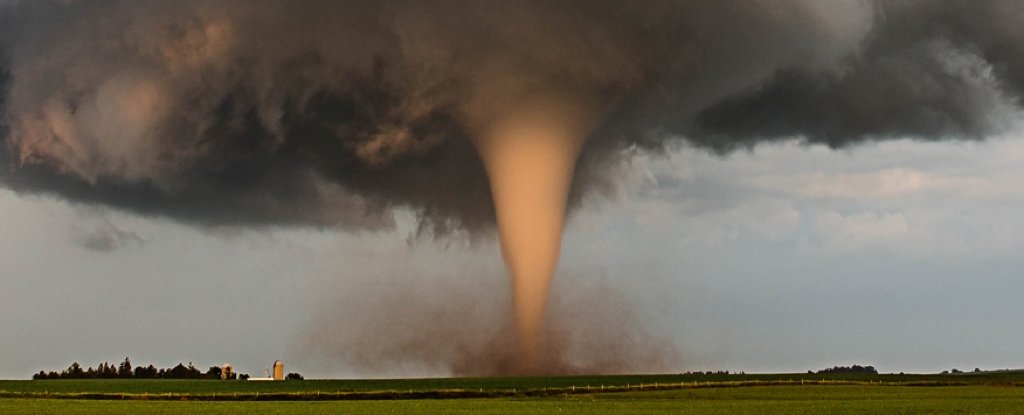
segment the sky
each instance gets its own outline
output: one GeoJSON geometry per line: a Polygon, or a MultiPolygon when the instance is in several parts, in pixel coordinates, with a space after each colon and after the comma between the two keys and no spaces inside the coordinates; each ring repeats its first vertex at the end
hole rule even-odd
{"type": "Polygon", "coordinates": [[[428,5],[416,0],[192,1],[0,1],[0,378],[122,359],[165,367],[191,362],[202,369],[228,362],[241,372],[258,375],[277,358],[307,377],[370,377],[602,372],[803,371],[850,364],[872,365],[884,372],[1020,368],[1021,262],[1024,141],[1024,10],[1013,0],[962,1],[848,0],[734,1],[444,0],[428,5]]]}
{"type": "MultiPolygon", "coordinates": [[[[1024,129],[985,141],[922,143],[903,139],[839,151],[789,141],[722,156],[682,146],[662,156],[638,152],[622,164],[621,185],[613,196],[593,196],[570,218],[553,296],[608,295],[592,287],[615,287],[613,312],[632,313],[681,355],[672,371],[725,369],[752,372],[803,371],[839,365],[872,364],[882,372],[1023,368],[1018,346],[1024,339],[1018,327],[1024,281],[1020,277],[1024,198],[1017,189],[1024,176],[1024,129]]],[[[507,288],[496,242],[452,237],[442,241],[409,239],[415,225],[411,214],[401,215],[396,231],[353,233],[285,228],[276,230],[206,229],[48,198],[1,192],[0,197],[0,263],[5,264],[0,279],[1,378],[26,378],[38,370],[63,369],[73,360],[89,365],[131,357],[135,363],[163,366],[192,361],[200,368],[231,361],[240,371],[257,374],[276,359],[285,360],[286,368],[313,377],[446,375],[442,369],[414,365],[366,371],[317,346],[317,332],[358,330],[358,307],[337,306],[394,299],[394,290],[459,291],[480,300],[485,310],[500,314],[507,288]]],[[[418,310],[456,306],[430,302],[409,305],[418,310]]]]}

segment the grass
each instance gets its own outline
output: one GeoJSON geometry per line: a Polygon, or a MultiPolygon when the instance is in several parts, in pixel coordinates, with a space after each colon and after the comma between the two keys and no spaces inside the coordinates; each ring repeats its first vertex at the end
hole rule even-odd
{"type": "Polygon", "coordinates": [[[215,380],[66,380],[0,381],[0,396],[10,397],[39,395],[102,394],[158,394],[217,395],[222,398],[231,395],[279,394],[322,395],[345,393],[368,394],[386,392],[423,397],[424,394],[442,391],[462,391],[465,396],[500,396],[535,392],[542,396],[544,391],[560,393],[567,389],[571,392],[599,391],[603,387],[608,391],[636,390],[642,385],[644,389],[671,387],[733,386],[740,382],[778,383],[807,381],[879,383],[890,384],[1005,385],[1024,384],[1024,371],[1012,371],[935,375],[924,375],[800,374],[771,374],[649,375],[479,378],[355,380],[317,380],[270,382],[221,381],[215,380]]]}
{"type": "Polygon", "coordinates": [[[932,414],[1019,413],[1024,406],[1024,387],[981,386],[939,387],[876,386],[775,386],[771,387],[710,388],[615,393],[566,395],[540,398],[452,399],[377,401],[283,402],[136,401],[23,399],[0,399],[0,414],[51,414],[88,415],[101,413],[166,414],[205,413],[212,414],[258,413],[265,414],[337,414],[391,413],[457,414],[486,413],[541,414],[561,412],[604,414],[615,413],[648,414],[721,414],[744,413],[775,414],[815,414],[822,413],[845,414],[880,413],[895,414],[932,414]]]}
{"type": "Polygon", "coordinates": [[[543,414],[561,412],[604,414],[617,413],[662,414],[721,414],[744,413],[775,414],[852,414],[875,413],[898,414],[979,414],[1020,413],[1024,405],[1024,371],[931,375],[847,375],[775,374],[728,375],[661,375],[370,380],[318,380],[271,382],[196,380],[78,380],[0,381],[0,414],[81,414],[116,413],[151,414],[223,413],[314,414],[416,413],[437,414],[490,413],[543,414]]]}

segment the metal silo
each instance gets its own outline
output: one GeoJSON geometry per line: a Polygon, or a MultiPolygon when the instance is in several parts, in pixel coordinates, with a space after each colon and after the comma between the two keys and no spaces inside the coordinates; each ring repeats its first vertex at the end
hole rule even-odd
{"type": "Polygon", "coordinates": [[[279,360],[275,360],[273,367],[273,380],[285,380],[284,367],[284,363],[279,360]]]}

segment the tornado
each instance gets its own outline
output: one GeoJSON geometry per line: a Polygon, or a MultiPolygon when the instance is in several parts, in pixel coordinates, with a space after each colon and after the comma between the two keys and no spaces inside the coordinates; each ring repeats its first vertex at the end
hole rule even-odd
{"type": "Polygon", "coordinates": [[[549,289],[558,263],[569,192],[578,155],[590,129],[594,112],[580,96],[540,96],[525,100],[497,118],[475,143],[484,165],[490,183],[502,253],[511,284],[514,324],[518,341],[518,369],[524,373],[536,373],[543,370],[538,358],[543,343],[542,338],[545,311],[549,295],[549,289]]]}
{"type": "MultiPolygon", "coordinates": [[[[511,286],[514,340],[496,339],[519,357],[510,371],[552,373],[558,341],[554,335],[557,317],[545,329],[545,315],[567,213],[567,193],[602,196],[619,187],[618,167],[641,151],[657,156],[682,146],[721,155],[783,140],[842,149],[884,140],[980,140],[1012,132],[1024,110],[1024,14],[1013,0],[972,1],[822,0],[759,1],[443,0],[303,0],[129,1],[0,1],[0,189],[177,222],[203,229],[311,228],[344,232],[398,232],[405,214],[416,218],[410,241],[440,242],[465,234],[476,240],[497,231],[511,286]]],[[[467,349],[466,357],[487,356],[497,363],[480,367],[505,368],[505,349],[467,349]]],[[[393,359],[436,356],[403,347],[393,359]]],[[[388,325],[365,325],[365,331],[393,332],[388,325]]],[[[424,363],[466,371],[444,359],[424,363]]]]}

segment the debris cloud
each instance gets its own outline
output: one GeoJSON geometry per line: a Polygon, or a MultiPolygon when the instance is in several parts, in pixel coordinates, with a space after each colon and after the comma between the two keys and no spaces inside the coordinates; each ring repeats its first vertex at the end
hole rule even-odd
{"type": "Polygon", "coordinates": [[[518,339],[507,311],[509,299],[501,288],[504,283],[496,274],[432,274],[428,272],[414,279],[382,273],[338,280],[336,289],[326,290],[317,307],[318,313],[298,345],[309,366],[314,365],[329,371],[356,371],[355,375],[380,377],[445,376],[550,375],[608,373],[660,373],[677,370],[684,364],[684,355],[667,336],[659,335],[647,322],[647,316],[640,314],[624,290],[610,281],[568,274],[558,287],[571,289],[559,290],[552,299],[533,367],[524,369],[518,339]]]}

